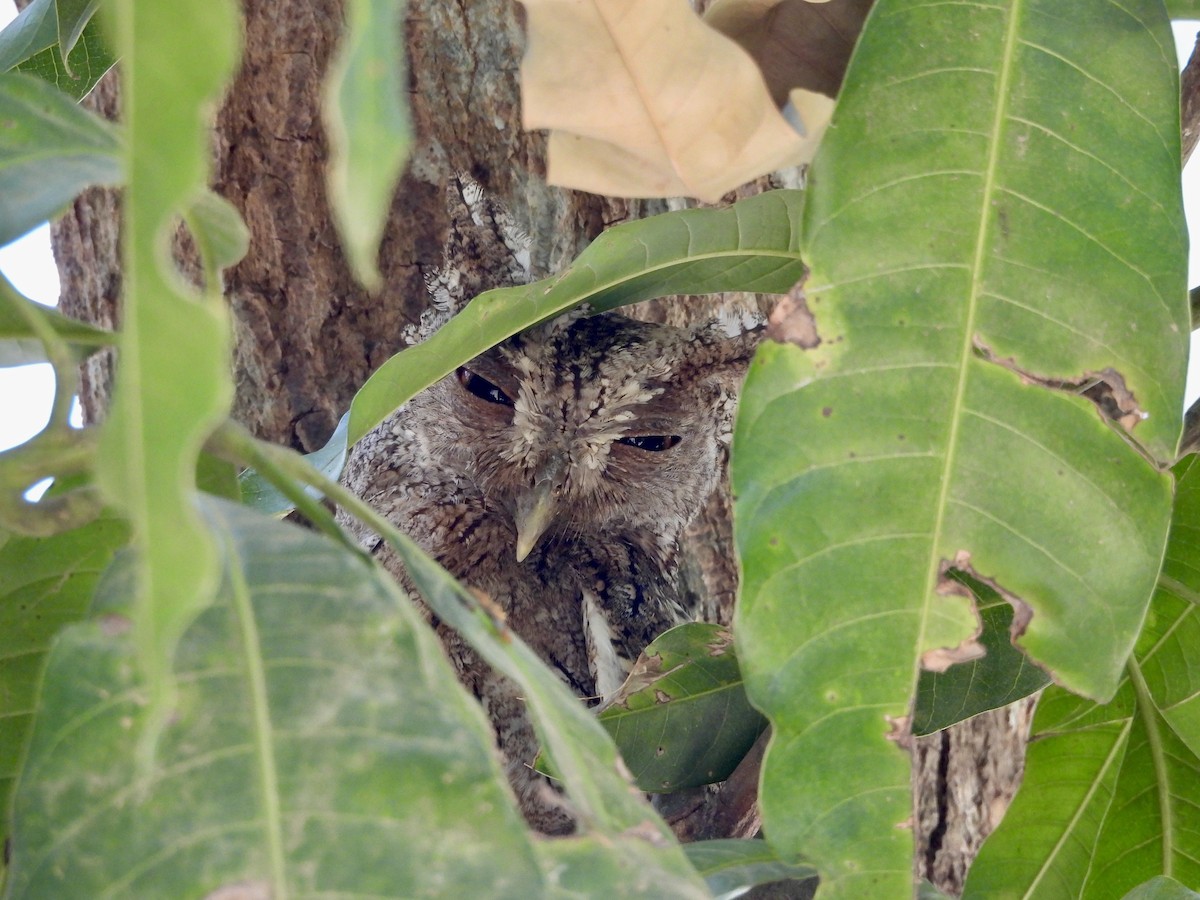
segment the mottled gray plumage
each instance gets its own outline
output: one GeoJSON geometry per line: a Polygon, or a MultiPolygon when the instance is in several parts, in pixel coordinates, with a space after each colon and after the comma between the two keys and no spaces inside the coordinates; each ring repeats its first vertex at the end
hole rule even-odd
{"type": "MultiPolygon", "coordinates": [[[[720,479],[731,426],[737,381],[754,342],[747,334],[730,339],[718,328],[682,329],[639,322],[614,314],[587,317],[574,313],[510,339],[411,400],[358,445],[348,461],[344,482],[410,535],[469,587],[482,591],[504,610],[508,624],[583,698],[596,699],[613,692],[640,651],[661,631],[690,618],[676,578],[679,539],[720,479]]],[[[464,681],[488,710],[523,809],[533,825],[551,834],[571,830],[571,817],[531,768],[537,745],[519,697],[510,685],[491,672],[457,636],[440,628],[447,651],[464,681]]],[[[372,536],[360,537],[409,588],[396,558],[372,536]]]]}

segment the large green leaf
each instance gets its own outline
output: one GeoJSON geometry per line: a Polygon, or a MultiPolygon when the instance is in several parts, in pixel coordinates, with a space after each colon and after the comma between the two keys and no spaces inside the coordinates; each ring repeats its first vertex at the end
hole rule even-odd
{"type": "Polygon", "coordinates": [[[600,235],[563,273],[531,284],[488,291],[479,296],[428,340],[393,357],[375,372],[355,397],[351,408],[348,439],[353,444],[406,400],[488,348],[530,326],[584,303],[600,311],[671,294],[702,294],[730,291],[787,292],[805,271],[798,250],[797,222],[802,193],[783,189],[748,198],[727,209],[702,209],[673,212],[617,226],[600,235]]]}
{"type": "Polygon", "coordinates": [[[766,720],[748,704],[730,631],[714,624],[694,622],[682,624],[660,635],[643,650],[628,678],[599,714],[599,720],[612,736],[637,786],[649,792],[665,792],[722,781],[730,775],[766,726],[766,720]]]}
{"type": "Polygon", "coordinates": [[[1178,437],[1188,325],[1184,279],[1186,242],[1180,206],[1177,79],[1168,22],[1158,0],[1125,3],[1016,0],[992,4],[925,4],[879,0],[867,22],[829,131],[810,173],[802,251],[812,271],[807,298],[822,343],[812,349],[770,342],[759,351],[742,398],[733,457],[738,543],[745,577],[735,630],[749,696],[775,726],[763,773],[762,805],[767,836],[784,854],[804,853],[817,864],[830,896],[902,896],[912,889],[908,755],[886,737],[903,735],[922,655],[943,647],[971,656],[977,621],[972,602],[943,577],[950,565],[988,582],[1021,608],[1021,646],[1062,684],[1099,699],[1112,697],[1144,616],[1165,543],[1170,483],[1145,457],[1170,461],[1178,437]],[[1097,404],[1078,393],[1101,378],[1111,386],[1097,404]],[[1107,420],[1099,408],[1115,409],[1123,424],[1107,420]]]}
{"type": "Polygon", "coordinates": [[[0,720],[4,723],[0,731],[0,844],[7,838],[9,798],[33,715],[41,671],[53,636],[64,626],[85,617],[97,579],[116,551],[128,538],[128,530],[121,521],[104,515],[85,526],[47,538],[33,539],[0,533],[0,720]]]}
{"type": "Polygon", "coordinates": [[[387,576],[357,556],[298,528],[272,522],[234,506],[210,504],[209,524],[222,538],[224,577],[216,602],[188,629],[175,661],[180,697],[153,769],[143,780],[134,763],[137,721],[146,692],[126,618],[135,603],[129,566],[110,574],[102,589],[99,620],[67,630],[51,650],[31,743],[14,802],[14,831],[8,895],[15,898],[197,897],[240,882],[263,885],[271,896],[541,896],[543,875],[490,745],[490,733],[478,706],[461,689],[435,637],[387,576]]]}
{"type": "Polygon", "coordinates": [[[968,878],[966,897],[991,897],[1003,886],[1029,897],[1116,898],[1156,875],[1172,876],[1188,884],[1200,884],[1200,720],[1196,714],[1196,685],[1200,683],[1200,608],[1191,600],[1200,586],[1200,571],[1196,567],[1196,537],[1200,530],[1200,458],[1191,455],[1176,466],[1177,493],[1164,573],[1121,689],[1111,703],[1101,707],[1056,688],[1047,691],[1035,716],[1023,787],[996,833],[987,841],[968,878]]]}
{"type": "Polygon", "coordinates": [[[407,75],[404,57],[404,16],[406,3],[393,0],[350,0],[346,5],[347,26],[334,60],[330,63],[323,94],[322,112],[330,147],[327,181],[332,210],[350,265],[359,281],[374,291],[382,284],[376,258],[391,206],[391,199],[409,153],[412,135],[407,104],[407,75]]]}
{"type": "Polygon", "coordinates": [[[238,11],[231,0],[180,0],[167,4],[112,0],[107,6],[122,57],[122,110],[126,126],[127,187],[124,197],[122,328],[114,392],[101,437],[96,479],[113,505],[131,521],[139,564],[133,634],[148,691],[142,759],[148,765],[156,732],[168,710],[172,688],[170,661],[174,646],[192,618],[205,607],[216,582],[216,550],[193,505],[196,464],[203,441],[227,414],[232,398],[231,328],[218,285],[210,282],[199,297],[186,288],[170,255],[170,239],[180,216],[206,188],[211,160],[208,119],[239,57],[238,11]]]}
{"type": "Polygon", "coordinates": [[[27,75],[7,72],[0,79],[0,245],[6,244],[58,213],[84,188],[93,184],[110,184],[121,180],[120,145],[115,128],[77,105],[46,81],[27,75]]]}

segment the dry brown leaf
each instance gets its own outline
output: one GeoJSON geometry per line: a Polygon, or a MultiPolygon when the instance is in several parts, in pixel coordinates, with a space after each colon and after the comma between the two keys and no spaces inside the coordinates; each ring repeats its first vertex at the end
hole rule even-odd
{"type": "Polygon", "coordinates": [[[690,196],[709,201],[762,174],[810,160],[833,108],[829,98],[807,91],[795,92],[792,100],[807,133],[800,135],[777,109],[752,58],[733,41],[705,24],[684,0],[524,0],[528,16],[528,47],[521,69],[525,128],[550,128],[548,180],[554,184],[608,195],[648,197],[690,196]]]}
{"type": "Polygon", "coordinates": [[[718,0],[705,12],[704,21],[738,43],[755,59],[775,101],[782,104],[791,90],[800,87],[834,97],[839,90],[852,50],[874,0],[727,0],[718,0]]]}

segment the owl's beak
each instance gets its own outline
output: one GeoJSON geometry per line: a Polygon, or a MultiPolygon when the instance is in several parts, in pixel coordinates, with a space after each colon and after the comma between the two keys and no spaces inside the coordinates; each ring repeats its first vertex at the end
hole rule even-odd
{"type": "Polygon", "coordinates": [[[554,519],[558,510],[558,496],[561,486],[561,465],[553,464],[541,472],[533,488],[518,499],[515,524],[517,529],[516,558],[520,563],[529,555],[554,519]]]}

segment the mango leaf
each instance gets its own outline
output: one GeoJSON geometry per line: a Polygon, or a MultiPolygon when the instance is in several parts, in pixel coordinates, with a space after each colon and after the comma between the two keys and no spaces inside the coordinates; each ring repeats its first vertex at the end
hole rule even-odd
{"type": "Polygon", "coordinates": [[[597,716],[614,740],[638,788],[650,792],[666,792],[725,780],[743,758],[767,724],[764,718],[748,704],[729,630],[707,623],[685,623],[660,635],[644,649],[626,681],[597,716]]]}
{"type": "Polygon", "coordinates": [[[953,665],[944,672],[920,671],[911,731],[918,735],[930,734],[982,712],[998,708],[1030,695],[1050,684],[1050,678],[1013,645],[1011,638],[1013,609],[993,588],[952,571],[950,576],[962,581],[975,597],[982,622],[979,643],[987,653],[981,658],[953,665]]]}
{"type": "Polygon", "coordinates": [[[78,101],[87,96],[99,81],[116,62],[117,57],[106,40],[98,21],[93,18],[85,26],[80,36],[64,62],[60,45],[56,43],[23,61],[17,66],[17,70],[40,78],[54,85],[65,94],[78,101]]]}
{"type": "Polygon", "coordinates": [[[122,329],[112,402],[101,435],[96,480],[110,502],[131,521],[139,566],[133,631],[141,674],[148,688],[139,758],[149,767],[159,726],[164,725],[174,687],[170,662],[175,645],[189,623],[207,604],[217,581],[216,550],[193,505],[196,463],[203,442],[227,414],[233,395],[229,313],[217,285],[209,283],[205,295],[195,296],[176,274],[168,239],[183,212],[206,185],[211,161],[208,118],[239,58],[239,14],[231,0],[179,0],[168,5],[112,0],[104,7],[113,17],[111,33],[120,37],[123,113],[128,131],[124,161],[128,177],[124,200],[122,329]]]}
{"type": "Polygon", "coordinates": [[[1051,0],[933,6],[878,0],[859,40],[833,122],[810,173],[801,247],[812,278],[778,323],[778,335],[815,330],[821,342],[765,343],[752,366],[740,406],[733,460],[737,544],[744,574],[734,631],[750,700],[773,721],[761,792],[766,835],[785,858],[802,852],[817,865],[830,897],[901,896],[912,891],[909,761],[887,735],[905,736],[920,663],[973,658],[979,624],[973,602],[943,574],[952,566],[988,583],[1017,607],[1020,646],[1061,684],[1103,701],[1114,696],[1147,606],[1165,543],[1170,503],[1169,482],[1146,457],[1169,462],[1179,436],[1188,318],[1184,280],[1186,239],[1180,204],[1176,73],[1168,22],[1157,0],[1114,6],[1096,0],[1064,6],[1051,0]]]}
{"type": "Polygon", "coordinates": [[[55,0],[57,27],[57,42],[63,53],[70,54],[87,25],[100,5],[100,0],[55,0]]]}
{"type": "Polygon", "coordinates": [[[601,234],[564,272],[531,284],[488,291],[475,298],[467,307],[425,342],[397,354],[380,367],[357,394],[351,407],[348,440],[352,445],[413,395],[509,336],[585,302],[598,312],[669,294],[700,294],[727,291],[786,292],[803,274],[796,227],[802,193],[782,189],[748,198],[726,209],[697,209],[673,212],[617,226],[601,234]]]}
{"type": "MultiPolygon", "coordinates": [[[[21,294],[4,275],[0,272],[0,366],[15,366],[48,361],[45,348],[35,335],[26,318],[17,307],[21,304],[35,303],[21,294]]],[[[76,352],[80,359],[96,349],[113,344],[117,338],[115,334],[62,315],[56,311],[37,304],[35,310],[76,352]]]]}
{"type": "MultiPolygon", "coordinates": [[[[1035,714],[1023,785],[998,830],[988,839],[969,876],[964,897],[992,897],[1000,884],[1027,897],[1117,897],[1159,874],[1172,876],[1188,884],[1200,884],[1200,723],[1195,714],[1195,684],[1200,683],[1200,608],[1167,585],[1163,578],[1115,700],[1101,707],[1056,687],[1047,691],[1035,714]]],[[[1180,560],[1191,555],[1200,520],[1200,459],[1191,455],[1176,466],[1178,488],[1167,559],[1180,560]]],[[[1200,572],[1190,572],[1185,583],[1190,590],[1200,587],[1200,572]]]]}
{"type": "Polygon", "coordinates": [[[32,0],[0,33],[0,72],[6,72],[33,56],[57,43],[57,21],[54,0],[32,0]]]}
{"type": "MultiPolygon", "coordinates": [[[[248,469],[239,474],[239,492],[244,503],[268,515],[283,516],[295,508],[291,501],[267,479],[252,469],[248,469]]],[[[347,432],[350,417],[348,413],[343,415],[330,439],[324,447],[305,455],[305,460],[314,468],[332,480],[339,478],[348,453],[347,432]]],[[[316,495],[315,490],[309,489],[310,494],[316,495]]]]}
{"type": "Polygon", "coordinates": [[[1165,4],[1169,14],[1172,19],[1195,19],[1200,18],[1200,0],[1168,0],[1165,4]]]}
{"type": "Polygon", "coordinates": [[[732,898],[740,895],[748,888],[787,879],[802,880],[816,877],[816,869],[810,865],[786,863],[778,858],[767,842],[760,840],[719,839],[700,841],[684,845],[684,850],[689,860],[704,878],[709,889],[716,898],[732,898]]]}
{"type": "Polygon", "coordinates": [[[346,4],[347,26],[325,82],[322,113],[331,148],[327,176],[333,214],[353,272],[369,290],[377,290],[381,283],[376,257],[390,209],[392,195],[408,157],[412,136],[406,99],[407,81],[403,44],[405,3],[386,0],[351,0],[346,4]]]}
{"type": "Polygon", "coordinates": [[[802,126],[795,130],[778,110],[755,63],[739,45],[705,23],[682,0],[586,0],[569,4],[556,0],[527,0],[527,50],[521,66],[523,124],[526,129],[549,128],[547,180],[553,184],[610,195],[651,197],[692,196],[712,202],[739,185],[775,170],[809,161],[827,124],[832,104],[826,96],[800,89],[791,96],[802,126]]]}
{"type": "Polygon", "coordinates": [[[1200,900],[1200,893],[1189,889],[1174,879],[1162,876],[1158,876],[1135,888],[1125,895],[1124,900],[1200,900]]]}
{"type": "Polygon", "coordinates": [[[0,127],[5,139],[0,145],[0,245],[6,244],[60,212],[84,188],[93,184],[112,184],[121,180],[120,143],[115,128],[77,105],[48,83],[28,75],[9,73],[0,76],[0,127]]]}
{"type": "Polygon", "coordinates": [[[83,527],[46,538],[35,539],[0,533],[0,719],[5,723],[0,732],[0,844],[8,838],[8,815],[13,784],[34,715],[41,673],[51,641],[61,628],[84,617],[101,571],[108,565],[116,551],[128,541],[128,530],[123,522],[110,516],[101,516],[83,527]]]}
{"type": "Polygon", "coordinates": [[[319,894],[395,896],[543,896],[540,866],[490,746],[490,733],[479,708],[459,686],[436,638],[384,573],[326,540],[227,504],[204,505],[209,526],[221,537],[223,576],[217,600],[189,628],[174,661],[180,696],[152,772],[141,779],[134,762],[138,720],[146,693],[127,617],[136,605],[135,572],[127,565],[109,573],[100,591],[100,619],[65,630],[51,650],[31,742],[14,803],[12,856],[7,897],[208,896],[238,883],[276,897],[319,894]]]}

